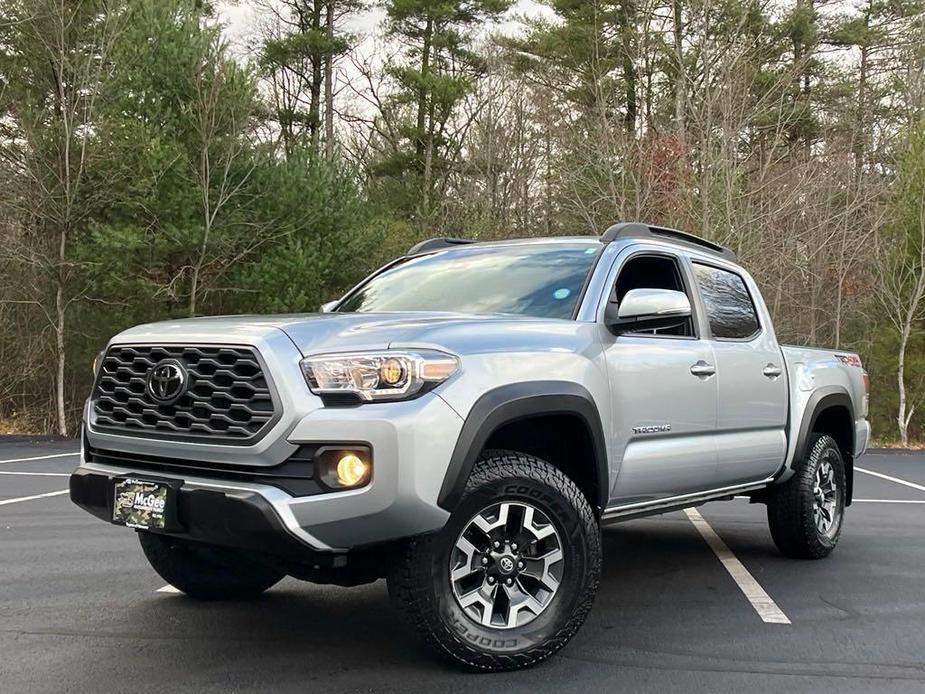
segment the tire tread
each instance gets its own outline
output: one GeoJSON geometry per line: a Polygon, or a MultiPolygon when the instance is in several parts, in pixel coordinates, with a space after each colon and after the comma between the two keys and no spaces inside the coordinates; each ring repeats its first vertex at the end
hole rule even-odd
{"type": "Polygon", "coordinates": [[[840,469],[838,473],[841,490],[844,494],[844,465],[836,441],[826,434],[814,434],[809,443],[807,455],[799,464],[793,476],[786,482],[773,488],[767,506],[768,521],[772,537],[780,552],[788,557],[804,559],[819,559],[828,556],[834,548],[838,535],[831,544],[824,544],[819,540],[813,517],[806,504],[807,496],[812,496],[815,470],[822,453],[831,448],[839,452],[840,469]]]}

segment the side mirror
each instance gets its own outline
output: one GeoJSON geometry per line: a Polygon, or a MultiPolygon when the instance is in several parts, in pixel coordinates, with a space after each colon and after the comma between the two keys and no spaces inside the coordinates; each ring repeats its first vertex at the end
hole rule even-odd
{"type": "Polygon", "coordinates": [[[321,305],[320,310],[321,313],[330,313],[335,307],[339,302],[339,300],[332,300],[321,305]]]}
{"type": "Polygon", "coordinates": [[[693,313],[686,293],[672,290],[639,288],[630,290],[619,304],[611,301],[605,309],[605,325],[616,334],[646,330],[674,327],[690,317],[693,313]]]}

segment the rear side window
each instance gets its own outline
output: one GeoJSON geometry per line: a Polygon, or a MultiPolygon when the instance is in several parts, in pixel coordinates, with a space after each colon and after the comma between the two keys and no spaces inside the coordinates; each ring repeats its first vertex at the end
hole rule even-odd
{"type": "Polygon", "coordinates": [[[705,305],[713,337],[723,339],[740,339],[752,337],[760,330],[756,310],[743,279],[738,274],[711,266],[695,263],[693,265],[698,285],[705,305]]]}

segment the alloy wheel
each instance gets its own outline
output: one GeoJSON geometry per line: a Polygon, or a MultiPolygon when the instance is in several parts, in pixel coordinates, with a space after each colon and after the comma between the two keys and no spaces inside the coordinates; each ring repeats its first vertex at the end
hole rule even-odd
{"type": "Polygon", "coordinates": [[[830,461],[824,459],[815,470],[813,489],[813,518],[817,529],[821,535],[830,538],[834,536],[837,531],[840,517],[839,499],[834,467],[830,461]]]}
{"type": "Polygon", "coordinates": [[[501,502],[490,506],[475,515],[462,529],[451,553],[449,571],[454,597],[467,615],[482,626],[504,629],[523,626],[544,612],[558,592],[565,563],[563,545],[558,531],[547,515],[537,508],[525,502],[501,502]]]}

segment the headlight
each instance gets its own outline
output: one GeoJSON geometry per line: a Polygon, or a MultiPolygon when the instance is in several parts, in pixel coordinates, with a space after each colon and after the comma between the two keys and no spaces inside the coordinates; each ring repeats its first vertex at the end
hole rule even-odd
{"type": "Polygon", "coordinates": [[[411,397],[444,381],[458,369],[459,361],[455,356],[436,351],[424,350],[420,351],[391,351],[333,354],[307,357],[301,361],[301,367],[311,391],[319,395],[351,394],[364,401],[399,400],[411,397]]]}

